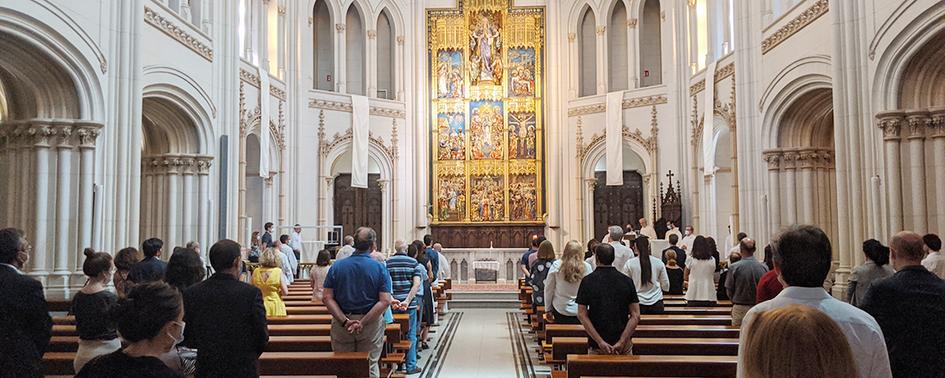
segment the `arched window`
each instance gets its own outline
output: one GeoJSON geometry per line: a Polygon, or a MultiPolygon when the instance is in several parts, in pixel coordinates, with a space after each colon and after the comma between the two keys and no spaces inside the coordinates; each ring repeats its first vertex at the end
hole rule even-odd
{"type": "Polygon", "coordinates": [[[395,31],[389,15],[389,11],[385,8],[380,14],[377,21],[376,39],[377,55],[376,73],[377,77],[377,91],[376,95],[378,98],[393,99],[396,97],[394,73],[395,71],[395,31]]]}
{"type": "Polygon", "coordinates": [[[608,28],[608,50],[609,54],[608,67],[608,73],[609,91],[616,91],[625,90],[629,88],[628,70],[628,64],[627,11],[622,0],[618,0],[615,4],[610,19],[610,24],[608,28]]]}
{"type": "Polygon", "coordinates": [[[579,78],[579,96],[584,96],[595,95],[597,91],[597,73],[596,50],[596,22],[594,14],[590,7],[586,7],[579,26],[579,78]]]}
{"type": "Polygon", "coordinates": [[[346,61],[346,89],[347,93],[361,95],[365,95],[365,56],[364,52],[365,48],[365,37],[361,13],[353,3],[348,9],[346,16],[346,45],[345,49],[346,61]]]}
{"type": "Polygon", "coordinates": [[[314,23],[313,32],[313,47],[314,85],[315,89],[330,91],[334,91],[334,52],[332,20],[325,0],[316,0],[313,10],[313,19],[314,23]]]}
{"type": "Polygon", "coordinates": [[[643,6],[641,14],[640,31],[640,73],[641,87],[661,84],[662,61],[661,46],[661,12],[659,0],[646,0],[643,6]]]}

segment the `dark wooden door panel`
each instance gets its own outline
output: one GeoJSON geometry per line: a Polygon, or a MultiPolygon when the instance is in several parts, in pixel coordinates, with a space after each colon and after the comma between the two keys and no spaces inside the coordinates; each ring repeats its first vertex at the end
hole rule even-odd
{"type": "Polygon", "coordinates": [[[334,179],[334,224],[343,226],[343,235],[351,235],[358,227],[365,226],[373,228],[378,235],[378,247],[383,250],[382,235],[382,193],[378,182],[379,174],[370,174],[368,178],[368,188],[351,188],[351,174],[341,174],[334,179]]]}
{"type": "Polygon", "coordinates": [[[594,237],[599,238],[605,235],[609,226],[616,225],[637,224],[638,219],[642,218],[644,214],[643,197],[643,182],[642,177],[637,171],[623,171],[623,186],[606,186],[606,172],[594,172],[597,183],[593,192],[594,237]]]}

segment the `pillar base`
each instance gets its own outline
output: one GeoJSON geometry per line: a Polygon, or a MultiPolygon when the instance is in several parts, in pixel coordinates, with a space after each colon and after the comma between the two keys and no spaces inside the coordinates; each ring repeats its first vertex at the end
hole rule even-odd
{"type": "Polygon", "coordinates": [[[72,299],[71,281],[72,273],[67,271],[58,271],[49,275],[45,286],[46,290],[46,297],[47,301],[54,300],[68,300],[72,299]]]}

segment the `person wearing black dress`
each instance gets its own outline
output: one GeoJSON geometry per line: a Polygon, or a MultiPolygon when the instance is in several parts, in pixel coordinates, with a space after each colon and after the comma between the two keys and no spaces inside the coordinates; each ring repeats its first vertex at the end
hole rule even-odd
{"type": "Polygon", "coordinates": [[[666,265],[666,269],[670,284],[668,294],[672,294],[679,295],[683,294],[684,269],[677,263],[677,253],[673,250],[665,250],[664,256],[667,260],[666,265]]]}
{"type": "Polygon", "coordinates": [[[83,272],[89,278],[82,289],[75,295],[70,312],[75,316],[76,330],[80,339],[74,363],[74,371],[80,371],[87,362],[95,357],[113,352],[120,349],[121,345],[114,324],[108,317],[109,310],[118,301],[118,296],[106,289],[113,271],[113,260],[110,254],[102,252],[96,252],[90,248],[86,248],[84,254],[86,258],[83,264],[83,272]]]}
{"type": "Polygon", "coordinates": [[[77,374],[77,378],[106,377],[165,378],[184,377],[173,370],[158,358],[166,353],[183,339],[184,324],[183,319],[183,304],[179,291],[162,282],[151,282],[134,287],[126,298],[122,299],[110,311],[111,318],[117,323],[117,329],[123,339],[128,343],[126,347],[115,352],[97,357],[88,362],[77,374]]]}

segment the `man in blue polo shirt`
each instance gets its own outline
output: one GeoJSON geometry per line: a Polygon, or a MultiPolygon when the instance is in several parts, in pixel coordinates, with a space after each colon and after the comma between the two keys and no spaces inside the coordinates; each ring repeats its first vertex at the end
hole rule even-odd
{"type": "Polygon", "coordinates": [[[372,247],[376,240],[376,232],[368,227],[359,227],[355,233],[355,253],[349,257],[332,265],[325,280],[323,301],[333,317],[331,331],[332,350],[336,352],[368,352],[372,378],[377,378],[380,374],[378,363],[382,350],[386,326],[382,315],[391,304],[392,283],[390,274],[385,266],[371,258],[372,247]]]}
{"type": "Polygon", "coordinates": [[[391,277],[393,301],[392,307],[396,313],[407,313],[409,317],[408,341],[412,342],[406,356],[405,368],[408,375],[419,374],[423,370],[416,366],[417,338],[417,301],[415,297],[421,285],[421,275],[417,269],[419,265],[417,260],[407,255],[407,244],[403,241],[398,239],[395,243],[395,254],[386,260],[386,265],[391,277]]]}

